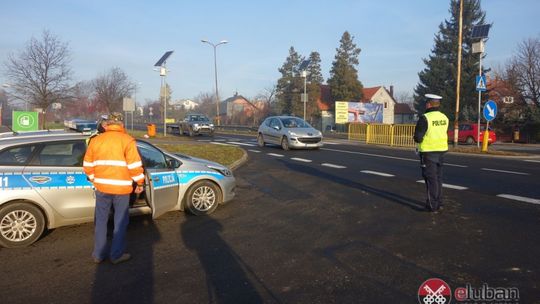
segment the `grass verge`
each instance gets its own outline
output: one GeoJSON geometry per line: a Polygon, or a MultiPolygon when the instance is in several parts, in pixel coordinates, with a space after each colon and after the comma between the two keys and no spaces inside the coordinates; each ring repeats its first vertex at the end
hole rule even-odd
{"type": "Polygon", "coordinates": [[[229,166],[242,157],[244,153],[242,149],[235,146],[231,146],[207,144],[157,144],[155,145],[171,153],[180,153],[199,158],[201,158],[216,162],[226,166],[229,166]]]}

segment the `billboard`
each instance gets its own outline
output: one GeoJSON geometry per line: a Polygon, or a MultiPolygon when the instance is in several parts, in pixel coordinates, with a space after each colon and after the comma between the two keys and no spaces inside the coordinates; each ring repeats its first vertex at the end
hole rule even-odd
{"type": "Polygon", "coordinates": [[[336,124],[341,124],[349,122],[372,123],[383,123],[383,104],[373,103],[347,102],[339,101],[335,103],[335,119],[336,124]]]}

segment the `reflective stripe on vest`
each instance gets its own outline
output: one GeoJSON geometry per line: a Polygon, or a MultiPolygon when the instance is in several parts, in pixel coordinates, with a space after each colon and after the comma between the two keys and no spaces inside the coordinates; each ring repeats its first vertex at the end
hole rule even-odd
{"type": "Polygon", "coordinates": [[[419,146],[419,152],[427,152],[448,151],[448,138],[447,133],[449,120],[446,115],[438,111],[434,111],[423,114],[426,118],[428,126],[427,130],[423,139],[419,146]]]}

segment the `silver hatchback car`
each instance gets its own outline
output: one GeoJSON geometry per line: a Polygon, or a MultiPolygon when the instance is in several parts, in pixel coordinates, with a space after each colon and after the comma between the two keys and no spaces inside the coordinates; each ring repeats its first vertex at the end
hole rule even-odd
{"type": "MultiPolygon", "coordinates": [[[[83,171],[82,160],[86,150],[88,136],[72,132],[47,131],[16,135],[3,133],[0,137],[0,245],[6,247],[20,247],[30,245],[38,239],[46,229],[94,221],[95,191],[83,171]]],[[[151,214],[155,218],[171,210],[187,210],[196,215],[208,214],[214,211],[218,205],[232,199],[235,194],[235,178],[229,169],[216,163],[179,154],[170,154],[144,141],[137,141],[137,146],[142,159],[145,172],[145,191],[138,195],[132,194],[130,214],[151,214]]]]}
{"type": "Polygon", "coordinates": [[[265,119],[258,129],[258,135],[257,139],[258,145],[262,147],[267,143],[280,144],[283,150],[288,150],[292,148],[298,149],[303,148],[312,148],[317,149],[323,146],[323,138],[322,133],[314,128],[307,122],[300,118],[292,116],[272,116],[265,119]]]}

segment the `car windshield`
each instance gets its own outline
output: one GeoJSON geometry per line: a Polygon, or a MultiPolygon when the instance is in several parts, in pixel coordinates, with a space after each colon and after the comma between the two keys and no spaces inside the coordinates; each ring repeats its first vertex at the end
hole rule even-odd
{"type": "Polygon", "coordinates": [[[199,115],[192,115],[194,116],[190,116],[189,119],[191,121],[199,121],[204,122],[202,121],[206,121],[210,120],[205,116],[199,115]]]}
{"type": "Polygon", "coordinates": [[[293,118],[280,118],[280,119],[282,123],[285,128],[310,128],[311,126],[306,122],[302,119],[298,118],[291,117],[293,118]]]}

